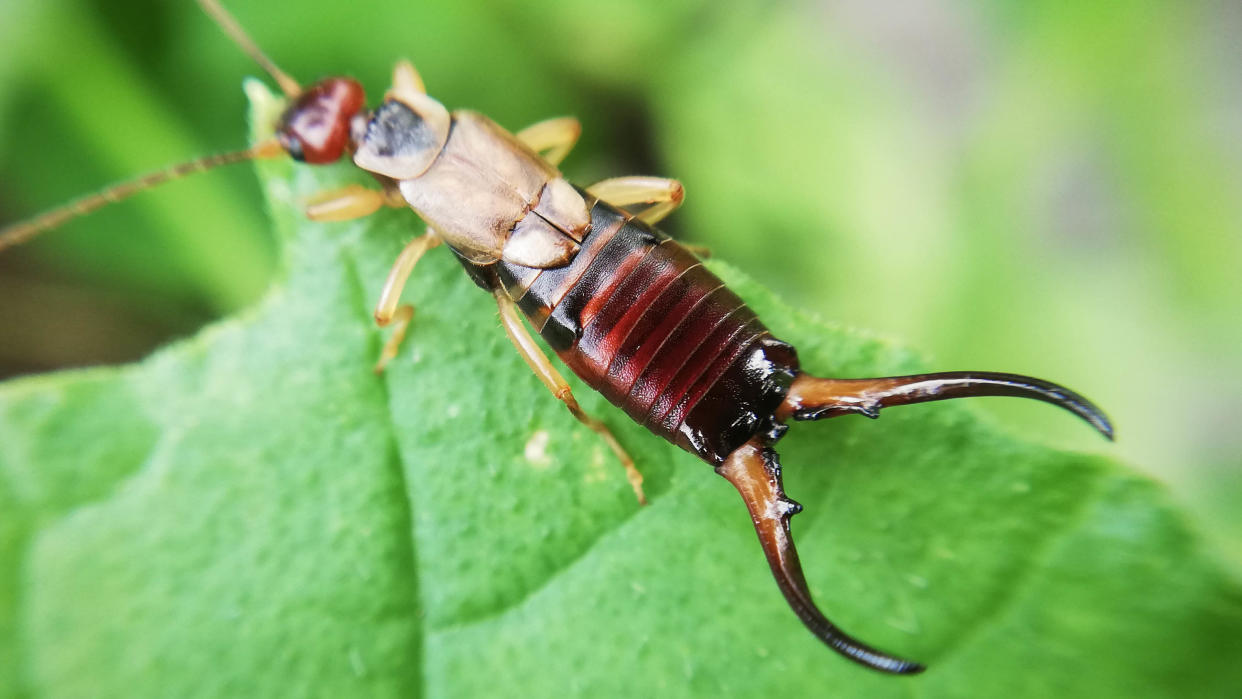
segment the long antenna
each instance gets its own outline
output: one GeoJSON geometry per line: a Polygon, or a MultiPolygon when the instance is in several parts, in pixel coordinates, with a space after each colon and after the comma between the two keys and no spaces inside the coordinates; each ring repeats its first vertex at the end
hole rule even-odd
{"type": "Polygon", "coordinates": [[[248,160],[285,156],[285,151],[277,139],[271,138],[244,150],[208,156],[175,165],[107,188],[46,212],[26,221],[20,222],[0,230],[0,252],[60,226],[71,219],[86,215],[106,205],[121,201],[141,192],[189,175],[248,160]]]}
{"type": "MultiPolygon", "coordinates": [[[[121,201],[141,192],[171,181],[226,165],[249,160],[284,156],[286,152],[276,139],[269,139],[244,150],[208,156],[182,163],[115,185],[0,230],[0,252],[54,229],[75,218],[86,215],[109,204],[121,201]]],[[[217,22],[227,35],[277,82],[287,97],[294,98],[302,93],[299,83],[275,65],[217,0],[197,0],[203,10],[217,22]]]]}
{"type": "Polygon", "coordinates": [[[287,97],[294,98],[301,94],[302,90],[299,83],[275,65],[249,36],[236,20],[215,0],[198,0],[199,4],[205,12],[211,16],[237,45],[263,68],[278,84],[287,97]]]}

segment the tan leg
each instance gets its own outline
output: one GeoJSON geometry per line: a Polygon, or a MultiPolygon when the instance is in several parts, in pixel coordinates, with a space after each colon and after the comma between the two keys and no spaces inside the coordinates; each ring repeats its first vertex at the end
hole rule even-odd
{"type": "Polygon", "coordinates": [[[427,100],[425,86],[421,77],[410,61],[402,59],[395,64],[392,76],[392,84],[385,94],[385,100],[400,99],[408,104],[415,105],[422,103],[427,100]]]}
{"type": "Polygon", "coordinates": [[[666,217],[682,204],[684,197],[684,188],[678,180],[645,176],[629,176],[603,180],[587,188],[588,192],[600,199],[616,207],[624,207],[636,204],[650,204],[634,217],[643,222],[652,225],[666,217]]]}
{"type": "Polygon", "coordinates": [[[502,323],[510,339],[528,365],[540,380],[553,394],[556,398],[564,403],[574,417],[601,436],[624,466],[628,480],[641,505],[648,504],[642,489],[643,478],[632,460],[605,424],[584,412],[575,399],[568,384],[544,354],[526,328],[513,301],[501,290],[495,294],[498,304],[502,323]]]}
{"type": "Polygon", "coordinates": [[[332,222],[352,220],[370,215],[383,206],[397,207],[406,205],[403,200],[398,202],[386,191],[376,191],[356,184],[352,184],[342,188],[319,193],[308,200],[305,212],[309,219],[320,222],[332,222]]]}
{"type": "Polygon", "coordinates": [[[409,324],[413,317],[414,309],[412,305],[399,305],[401,293],[415,265],[424,253],[440,244],[441,240],[429,227],[427,233],[413,240],[402,250],[392,268],[381,292],[380,299],[374,312],[374,316],[378,325],[383,328],[393,323],[394,327],[391,335],[384,345],[379,359],[374,368],[376,373],[381,373],[389,362],[395,357],[408,329],[409,324]]]}
{"type": "Polygon", "coordinates": [[[393,72],[392,85],[393,92],[399,93],[405,91],[415,92],[421,94],[426,94],[425,85],[420,75],[409,60],[403,59],[395,64],[393,72]]]}
{"type": "Polygon", "coordinates": [[[537,122],[515,134],[519,140],[536,152],[541,154],[547,162],[556,167],[566,157],[576,143],[581,133],[580,121],[572,117],[560,117],[537,122]]]}

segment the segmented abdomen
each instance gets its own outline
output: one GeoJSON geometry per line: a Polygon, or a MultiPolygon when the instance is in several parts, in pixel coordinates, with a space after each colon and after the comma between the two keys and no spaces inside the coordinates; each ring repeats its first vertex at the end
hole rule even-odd
{"type": "Polygon", "coordinates": [[[772,337],[752,311],[694,256],[667,236],[604,203],[593,204],[591,229],[574,261],[562,268],[541,270],[499,261],[493,270],[497,279],[567,366],[636,421],[714,465],[758,432],[778,429],[771,415],[785,395],[798,364],[792,347],[772,337]]]}

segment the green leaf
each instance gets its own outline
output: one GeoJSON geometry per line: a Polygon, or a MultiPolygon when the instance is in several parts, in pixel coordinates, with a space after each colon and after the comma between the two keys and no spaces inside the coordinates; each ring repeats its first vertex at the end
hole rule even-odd
{"type": "MultiPolygon", "coordinates": [[[[402,353],[381,378],[370,371],[382,340],[369,313],[393,256],[421,227],[407,211],[389,211],[350,225],[319,225],[302,219],[299,200],[358,174],[271,163],[261,168],[275,223],[284,241],[284,275],[258,306],[132,366],[41,376],[0,386],[0,694],[7,696],[593,696],[994,696],[1219,696],[1241,685],[1242,589],[1208,555],[1159,487],[1100,456],[1066,453],[1023,442],[955,403],[892,410],[879,422],[851,419],[796,426],[781,444],[789,493],[807,507],[794,524],[813,592],[834,621],[872,643],[929,664],[928,673],[907,679],[881,676],[842,660],[806,633],[778,595],[736,492],[702,463],[650,435],[580,385],[579,400],[611,425],[646,473],[651,506],[639,508],[608,449],[547,394],[508,345],[488,296],[475,289],[444,249],[424,259],[405,294],[419,309],[402,353]]],[[[712,266],[759,310],[776,333],[799,346],[805,367],[824,375],[873,375],[921,369],[911,352],[794,312],[726,264],[712,266]]]]}

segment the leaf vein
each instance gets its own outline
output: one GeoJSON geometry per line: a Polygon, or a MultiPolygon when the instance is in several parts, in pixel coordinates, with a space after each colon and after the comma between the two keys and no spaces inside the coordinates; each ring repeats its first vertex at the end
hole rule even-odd
{"type": "MultiPolygon", "coordinates": [[[[403,504],[400,521],[407,544],[409,570],[412,574],[410,581],[416,609],[421,611],[423,607],[419,583],[419,562],[413,502],[407,473],[409,468],[404,459],[397,436],[397,429],[394,421],[391,393],[387,379],[382,375],[375,378],[382,396],[387,436],[388,461],[393,467],[398,491],[396,500],[403,504]]],[[[427,695],[424,669],[427,633],[424,614],[419,613],[417,622],[412,625],[417,629],[416,649],[417,661],[410,664],[417,674],[416,678],[417,696],[427,695]]],[[[359,262],[355,256],[349,256],[345,266],[351,283],[349,287],[352,293],[351,305],[355,308],[367,308],[365,289],[359,267],[359,262]]],[[[368,350],[371,356],[378,357],[381,343],[376,333],[372,332],[368,350]]],[[[362,324],[369,325],[369,318],[365,318],[362,324]]]]}

